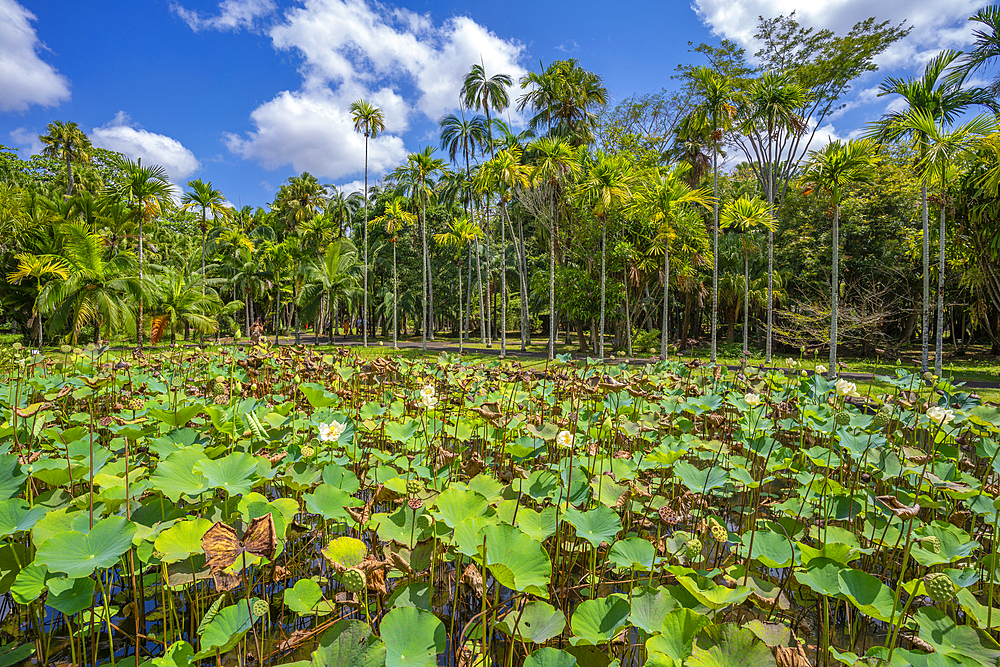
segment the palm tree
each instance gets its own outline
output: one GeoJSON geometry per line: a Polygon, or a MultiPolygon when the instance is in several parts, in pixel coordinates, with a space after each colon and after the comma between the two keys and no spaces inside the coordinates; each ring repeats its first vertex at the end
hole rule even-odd
{"type": "Polygon", "coordinates": [[[422,348],[425,352],[429,326],[433,326],[433,311],[432,298],[433,288],[430,271],[426,227],[426,207],[429,197],[434,193],[433,184],[434,175],[445,168],[445,160],[433,157],[434,149],[428,145],[422,152],[409,154],[406,165],[399,167],[393,172],[392,179],[397,182],[402,190],[409,193],[410,198],[418,200],[421,212],[420,219],[422,255],[423,324],[422,331],[422,348]]]}
{"type": "MultiPolygon", "coordinates": [[[[211,182],[206,183],[198,179],[187,183],[191,190],[182,196],[182,210],[188,210],[195,208],[201,208],[201,219],[198,225],[202,235],[201,270],[203,278],[206,277],[206,249],[208,226],[207,212],[211,212],[213,221],[229,218],[232,212],[231,208],[225,206],[225,198],[221,192],[213,188],[211,182]]],[[[205,280],[201,280],[201,284],[203,297],[205,293],[205,280]]]]}
{"type": "Polygon", "coordinates": [[[41,296],[43,280],[55,278],[66,281],[70,274],[70,268],[65,261],[58,257],[47,255],[36,255],[28,253],[21,253],[14,256],[18,263],[17,269],[7,275],[8,284],[19,285],[22,281],[30,278],[36,280],[36,295],[34,300],[32,316],[36,318],[36,323],[38,330],[38,348],[40,352],[43,347],[43,336],[42,315],[39,305],[39,297],[41,296]]]}
{"type": "Polygon", "coordinates": [[[104,240],[99,234],[89,232],[85,227],[77,223],[59,225],[58,233],[63,243],[62,255],[69,267],[68,279],[47,283],[41,292],[39,310],[53,310],[50,327],[70,326],[72,343],[76,344],[80,327],[89,324],[94,327],[95,342],[100,343],[102,325],[108,336],[122,329],[129,333],[135,329],[136,319],[129,302],[130,298],[140,298],[145,286],[135,278],[136,263],[131,253],[123,252],[106,259],[104,240]]]}
{"type": "Polygon", "coordinates": [[[372,222],[385,225],[386,233],[390,234],[390,240],[393,250],[393,348],[398,350],[398,286],[397,263],[397,234],[405,226],[414,222],[415,216],[406,209],[406,198],[397,196],[384,207],[384,215],[377,218],[372,222]]]}
{"type": "Polygon", "coordinates": [[[718,195],[718,156],[723,130],[735,111],[731,103],[734,84],[731,79],[706,67],[699,67],[692,74],[696,89],[702,100],[698,113],[711,129],[710,137],[712,149],[713,189],[713,270],[711,340],[711,349],[710,358],[712,363],[716,363],[717,343],[718,280],[718,248],[719,220],[718,195]]]}
{"type": "Polygon", "coordinates": [[[575,176],[579,170],[579,151],[564,140],[546,137],[532,144],[531,149],[535,156],[535,161],[531,172],[530,181],[536,187],[547,186],[550,191],[551,211],[550,226],[549,299],[550,315],[548,360],[555,359],[555,345],[557,325],[555,297],[555,273],[556,239],[558,227],[558,209],[556,204],[560,186],[564,185],[570,177],[575,176]]]}
{"type": "Polygon", "coordinates": [[[981,138],[997,129],[996,120],[988,115],[981,115],[950,131],[925,111],[913,109],[897,121],[897,130],[918,133],[924,138],[924,155],[920,164],[921,174],[925,181],[936,177],[940,179],[941,195],[939,241],[939,261],[937,311],[937,328],[935,338],[935,374],[941,375],[943,359],[944,301],[946,230],[947,173],[950,166],[963,154],[974,153],[979,147],[981,138]]]}
{"type": "MultiPolygon", "coordinates": [[[[307,264],[305,268],[306,283],[299,298],[304,315],[319,323],[315,326],[317,344],[325,322],[332,312],[339,312],[339,305],[346,302],[355,296],[357,288],[356,268],[358,263],[356,247],[349,239],[341,239],[328,244],[323,253],[307,264]]],[[[330,318],[332,324],[336,318],[330,318]]]]}
{"type": "MultiPolygon", "coordinates": [[[[518,260],[518,269],[521,285],[521,322],[520,327],[522,352],[526,350],[529,324],[527,308],[527,270],[523,261],[524,249],[517,250],[517,236],[514,232],[510,219],[507,204],[515,189],[528,187],[528,176],[526,167],[521,163],[523,153],[519,146],[514,146],[503,149],[482,167],[479,174],[479,187],[480,191],[496,190],[500,197],[500,205],[503,218],[501,225],[502,229],[504,221],[511,226],[512,237],[515,241],[515,249],[518,260]]],[[[502,312],[501,330],[506,333],[506,308],[507,298],[506,275],[506,251],[504,243],[501,253],[501,301],[504,305],[502,312]]],[[[501,339],[501,357],[506,353],[506,334],[501,339]]]]}
{"type": "MultiPolygon", "coordinates": [[[[927,137],[919,129],[907,126],[901,122],[910,111],[926,112],[934,121],[953,122],[970,106],[978,104],[991,106],[995,103],[989,92],[980,88],[962,89],[960,81],[947,77],[948,69],[959,60],[960,53],[952,50],[944,50],[926,65],[923,76],[918,79],[907,79],[887,78],[880,86],[880,95],[900,95],[908,104],[907,110],[886,114],[876,122],[866,136],[882,141],[906,139],[916,142],[919,162],[925,159],[927,150],[927,137]]],[[[921,184],[921,209],[923,232],[922,371],[927,372],[929,356],[928,342],[930,317],[930,277],[929,228],[927,194],[927,179],[925,175],[921,184]]]]}
{"type": "Polygon", "coordinates": [[[667,171],[657,170],[651,179],[643,183],[636,196],[635,205],[636,211],[647,216],[659,229],[663,239],[664,261],[663,265],[664,289],[663,325],[661,333],[661,356],[666,360],[668,353],[668,307],[670,264],[669,245],[674,225],[680,212],[694,206],[701,206],[708,209],[711,198],[706,188],[692,189],[684,179],[690,167],[685,163],[667,171]]]}
{"type": "MultiPolygon", "coordinates": [[[[744,313],[743,354],[744,360],[748,355],[749,305],[749,259],[750,249],[749,238],[753,231],[764,228],[771,232],[776,228],[776,222],[773,215],[771,206],[767,202],[755,197],[751,197],[744,195],[728,204],[722,212],[721,221],[727,228],[735,228],[742,232],[743,238],[744,280],[744,313]]],[[[834,264],[836,268],[836,259],[834,264]]]]}
{"type": "Polygon", "coordinates": [[[838,140],[830,143],[822,149],[810,152],[801,180],[807,192],[828,193],[833,209],[831,284],[832,288],[829,375],[830,380],[837,376],[837,322],[839,302],[839,221],[840,205],[845,189],[851,185],[869,181],[872,176],[872,165],[873,143],[867,139],[849,140],[846,144],[838,140]]]}
{"type": "Polygon", "coordinates": [[[528,90],[519,98],[518,109],[523,110],[530,105],[536,112],[529,122],[530,129],[536,132],[545,126],[549,135],[558,136],[568,140],[575,146],[592,143],[597,122],[596,110],[608,103],[608,92],[599,76],[581,67],[576,59],[553,61],[542,73],[530,73],[520,80],[521,88],[528,90]]]}
{"type": "MultiPolygon", "coordinates": [[[[140,284],[144,279],[144,249],[143,245],[145,221],[158,215],[170,200],[173,189],[169,182],[166,170],[162,167],[157,165],[142,167],[141,160],[134,162],[127,158],[122,158],[118,167],[122,173],[122,179],[118,185],[106,191],[106,201],[112,202],[116,200],[123,201],[132,207],[134,216],[138,219],[138,267],[140,284]]],[[[140,350],[143,345],[143,311],[144,307],[143,290],[139,292],[137,343],[140,350]]]]}
{"type": "Polygon", "coordinates": [[[458,317],[458,324],[460,353],[464,351],[464,341],[461,324],[462,320],[462,291],[461,268],[461,258],[462,248],[467,246],[476,241],[482,232],[480,228],[470,221],[468,217],[464,216],[452,220],[448,228],[445,232],[433,235],[436,241],[444,246],[454,247],[456,251],[459,283],[458,304],[459,308],[458,317]]]}
{"type": "Polygon", "coordinates": [[[600,303],[598,353],[599,358],[604,359],[605,312],[606,298],[606,254],[607,216],[608,212],[617,208],[628,202],[632,195],[630,187],[632,176],[626,166],[619,158],[601,153],[590,166],[586,174],[578,184],[579,193],[584,201],[591,205],[593,212],[601,224],[601,258],[600,303]]]}
{"type": "MultiPolygon", "coordinates": [[[[982,68],[995,63],[1000,54],[1000,34],[996,31],[1000,23],[1000,5],[991,5],[982,9],[973,16],[969,20],[979,24],[973,31],[974,42],[972,50],[962,55],[959,60],[955,62],[951,80],[960,85],[972,74],[982,68]]],[[[989,91],[995,96],[1000,93],[1000,74],[995,74],[989,91]]]]}
{"type": "MultiPolygon", "coordinates": [[[[742,100],[743,111],[739,129],[740,135],[736,140],[747,157],[750,165],[763,187],[767,203],[774,212],[778,184],[782,171],[781,163],[787,159],[787,148],[789,141],[800,136],[807,129],[807,125],[798,112],[809,100],[809,90],[793,81],[788,73],[766,72],[751,83],[749,90],[742,100]]],[[[768,230],[768,287],[767,291],[765,361],[770,364],[772,355],[772,343],[774,292],[774,230],[768,230]]]]}
{"type": "Polygon", "coordinates": [[[365,229],[364,242],[364,250],[363,313],[362,317],[363,327],[363,345],[367,347],[368,337],[368,223],[367,217],[368,205],[368,142],[370,138],[375,138],[385,130],[384,114],[381,110],[361,98],[351,104],[351,112],[355,131],[365,136],[364,210],[365,229]]]}
{"type": "Polygon", "coordinates": [[[39,135],[38,139],[45,145],[43,153],[48,156],[65,159],[67,171],[68,186],[63,198],[67,199],[73,195],[74,177],[72,166],[73,161],[88,162],[92,148],[91,142],[75,122],[52,121],[47,127],[48,133],[44,135],[39,135]]]}
{"type": "Polygon", "coordinates": [[[223,303],[215,289],[205,287],[205,274],[192,276],[177,268],[168,268],[157,276],[155,290],[158,302],[156,308],[165,320],[166,326],[170,327],[170,344],[176,343],[176,324],[183,323],[203,334],[217,332],[219,323],[212,313],[221,309],[223,303]]]}

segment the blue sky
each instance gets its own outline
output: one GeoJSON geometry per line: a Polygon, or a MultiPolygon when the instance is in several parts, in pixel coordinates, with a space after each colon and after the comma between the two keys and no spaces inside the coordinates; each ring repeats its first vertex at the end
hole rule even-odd
{"type": "Polygon", "coordinates": [[[453,0],[401,0],[379,4],[364,0],[157,0],[87,2],[0,0],[0,144],[17,147],[24,156],[40,149],[36,138],[51,120],[76,121],[97,145],[165,166],[177,185],[198,177],[212,182],[235,204],[264,205],[287,177],[307,169],[326,182],[355,187],[363,167],[363,140],[350,130],[348,106],[362,96],[384,109],[389,131],[370,145],[372,180],[394,167],[410,152],[436,141],[436,120],[457,109],[459,84],[472,63],[482,59],[489,73],[506,72],[516,76],[558,58],[573,57],[603,77],[613,100],[670,86],[676,64],[693,60],[686,43],[732,38],[752,52],[756,16],[795,12],[804,24],[844,31],[873,12],[880,20],[906,21],[915,29],[880,59],[881,70],[857,82],[845,109],[822,128],[819,137],[847,137],[892,102],[874,95],[884,75],[912,76],[941,48],[963,48],[972,32],[967,18],[982,5],[981,0],[887,0],[878,4],[859,0],[815,0],[802,7],[793,0],[694,0],[690,2],[492,2],[460,3],[453,0]]]}

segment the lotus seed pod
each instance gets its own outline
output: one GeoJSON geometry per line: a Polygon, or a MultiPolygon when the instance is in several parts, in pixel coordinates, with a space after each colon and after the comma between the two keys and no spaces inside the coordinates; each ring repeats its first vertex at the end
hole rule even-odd
{"type": "Polygon", "coordinates": [[[254,601],[252,607],[252,611],[253,615],[258,617],[265,616],[267,613],[269,608],[267,602],[260,599],[254,601]]]}
{"type": "Polygon", "coordinates": [[[924,578],[924,583],[928,596],[932,599],[939,602],[949,601],[953,599],[956,593],[956,589],[954,584],[947,574],[940,572],[927,574],[924,578]]]}
{"type": "Polygon", "coordinates": [[[728,541],[728,532],[724,526],[716,522],[711,526],[710,531],[713,539],[720,543],[728,541]]]}
{"type": "Polygon", "coordinates": [[[941,540],[936,536],[929,536],[920,540],[920,543],[923,548],[936,554],[941,553],[942,544],[941,540]]]}
{"type": "Polygon", "coordinates": [[[689,560],[694,560],[700,557],[703,546],[700,540],[695,538],[685,542],[683,550],[683,555],[689,560]]]}
{"type": "Polygon", "coordinates": [[[851,418],[849,413],[845,411],[842,411],[837,413],[835,418],[838,425],[842,426],[846,426],[850,424],[851,418]]]}
{"type": "Polygon", "coordinates": [[[874,422],[875,425],[880,428],[884,428],[887,427],[890,421],[890,416],[885,412],[880,411],[875,415],[874,422]]]}
{"type": "Polygon", "coordinates": [[[415,479],[411,479],[407,481],[406,486],[407,494],[414,495],[418,493],[422,490],[422,485],[419,480],[415,479]]]}
{"type": "Polygon", "coordinates": [[[935,378],[934,374],[928,371],[922,374],[922,379],[929,383],[933,382],[935,378]]]}
{"type": "Polygon", "coordinates": [[[357,568],[349,568],[344,573],[342,577],[343,584],[348,591],[355,592],[359,591],[365,588],[367,583],[365,575],[363,571],[357,568]]]}
{"type": "Polygon", "coordinates": [[[301,455],[304,459],[312,456],[316,453],[313,447],[306,445],[301,448],[301,455]]]}
{"type": "Polygon", "coordinates": [[[213,389],[214,394],[219,395],[224,394],[226,390],[225,383],[217,379],[214,384],[213,389]]]}
{"type": "Polygon", "coordinates": [[[144,405],[144,400],[139,396],[134,396],[130,398],[127,407],[133,411],[137,411],[142,409],[144,405]]]}

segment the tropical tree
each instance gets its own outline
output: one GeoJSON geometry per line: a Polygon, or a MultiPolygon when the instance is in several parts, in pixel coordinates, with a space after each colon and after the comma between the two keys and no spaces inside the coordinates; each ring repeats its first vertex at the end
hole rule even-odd
{"type": "Polygon", "coordinates": [[[89,160],[92,149],[92,145],[89,139],[75,122],[52,121],[47,127],[48,132],[44,135],[39,135],[38,139],[44,145],[43,154],[64,160],[66,165],[68,185],[63,198],[67,199],[72,196],[74,184],[73,161],[85,162],[89,160]]]}
{"type": "Polygon", "coordinates": [[[365,136],[364,209],[365,230],[364,239],[364,248],[363,313],[362,317],[363,327],[363,345],[368,346],[368,282],[369,278],[368,261],[368,143],[370,138],[375,138],[385,130],[384,114],[381,109],[364,100],[360,99],[351,104],[351,112],[355,131],[365,136]]]}
{"type": "Polygon", "coordinates": [[[979,148],[982,138],[997,129],[997,121],[990,115],[981,115],[949,131],[945,128],[943,123],[935,119],[925,110],[912,109],[897,120],[896,131],[907,131],[919,134],[923,139],[924,148],[922,160],[918,166],[925,182],[937,179],[941,189],[940,198],[939,259],[936,330],[935,341],[935,374],[941,374],[943,360],[944,300],[947,197],[948,175],[949,169],[961,155],[973,153],[979,148]]]}
{"type": "Polygon", "coordinates": [[[578,192],[582,199],[590,205],[594,214],[601,223],[601,255],[600,304],[598,350],[599,358],[604,359],[605,308],[606,302],[606,257],[607,217],[608,213],[626,204],[633,196],[629,185],[633,179],[629,169],[619,157],[601,153],[591,165],[578,184],[578,192]]]}
{"type": "MultiPolygon", "coordinates": [[[[917,146],[918,162],[925,160],[928,147],[928,138],[919,128],[907,125],[904,120],[910,112],[921,112],[927,114],[931,119],[951,124],[971,105],[993,105],[994,101],[989,92],[979,88],[961,88],[961,82],[955,77],[948,77],[948,70],[959,60],[960,52],[946,49],[933,58],[926,66],[922,77],[914,79],[887,78],[880,86],[880,95],[899,95],[908,104],[906,109],[885,114],[874,124],[866,136],[882,141],[910,140],[917,146]]],[[[930,293],[930,265],[927,178],[923,177],[921,185],[921,215],[923,231],[923,292],[921,344],[922,352],[921,369],[927,372],[929,359],[930,293]]]]}
{"type": "Polygon", "coordinates": [[[846,188],[854,184],[868,182],[872,176],[873,143],[867,139],[847,141],[833,141],[823,148],[810,153],[800,181],[808,193],[828,194],[833,211],[832,228],[831,303],[829,378],[837,377],[837,323],[839,303],[839,227],[840,205],[846,188]]]}
{"type": "Polygon", "coordinates": [[[170,344],[176,343],[176,326],[181,323],[203,334],[215,333],[218,329],[218,321],[212,314],[222,308],[222,301],[214,288],[205,288],[205,275],[188,275],[178,268],[168,267],[158,274],[153,288],[156,299],[155,309],[164,320],[164,324],[170,328],[170,344]]]}
{"type": "Polygon", "coordinates": [[[743,355],[744,359],[748,356],[749,308],[749,259],[751,244],[750,238],[755,231],[763,229],[773,232],[777,225],[770,205],[759,198],[745,195],[728,203],[721,214],[721,222],[725,227],[738,230],[742,233],[742,244],[744,264],[744,317],[743,340],[743,355]]]}
{"type": "Polygon", "coordinates": [[[434,236],[435,240],[440,244],[446,247],[451,247],[455,249],[458,269],[458,286],[459,290],[458,297],[458,324],[460,353],[464,351],[464,339],[462,329],[462,291],[461,260],[462,249],[475,242],[482,233],[481,229],[465,216],[451,220],[447,230],[434,236]]]}
{"type": "Polygon", "coordinates": [[[659,169],[654,172],[651,178],[643,180],[637,191],[634,203],[636,213],[645,216],[655,225],[662,240],[663,254],[663,271],[664,289],[663,324],[661,332],[661,356],[666,359],[669,351],[668,316],[670,264],[670,243],[678,217],[682,211],[698,206],[708,209],[712,198],[706,188],[692,189],[685,180],[690,165],[682,164],[669,170],[659,169]]]}
{"type": "MultiPolygon", "coordinates": [[[[973,31],[973,48],[962,55],[954,64],[950,81],[962,85],[973,74],[981,69],[991,66],[995,66],[1000,55],[1000,35],[997,30],[1000,25],[1000,5],[991,5],[981,9],[973,16],[969,20],[977,24],[973,31]]],[[[989,91],[995,96],[1000,94],[1000,72],[995,72],[989,91]]]]}
{"type": "Polygon", "coordinates": [[[70,268],[63,259],[49,255],[36,255],[28,253],[19,253],[14,256],[18,264],[16,270],[7,274],[7,282],[13,285],[19,285],[23,280],[34,279],[36,283],[36,293],[33,305],[32,315],[38,330],[38,348],[40,352],[43,347],[43,322],[42,315],[39,305],[39,298],[42,292],[42,282],[51,279],[66,280],[70,274],[70,268]]]}
{"type": "MultiPolygon", "coordinates": [[[[132,208],[133,216],[138,220],[138,276],[140,283],[144,281],[144,222],[159,215],[170,202],[173,188],[169,182],[166,170],[158,165],[142,166],[141,160],[134,162],[124,156],[118,165],[122,173],[122,180],[118,185],[108,189],[105,195],[105,201],[110,203],[116,200],[124,202],[132,208]]],[[[142,349],[144,336],[143,329],[144,289],[138,292],[139,302],[138,308],[137,345],[142,349]]]]}
{"type": "Polygon", "coordinates": [[[59,226],[57,233],[62,244],[62,256],[69,268],[69,277],[64,280],[52,281],[46,284],[40,296],[39,310],[53,311],[49,328],[70,327],[72,344],[77,343],[80,326],[93,325],[95,342],[100,344],[103,330],[108,337],[119,331],[135,332],[136,320],[130,301],[140,297],[145,286],[135,278],[136,265],[134,256],[128,251],[106,258],[104,238],[77,223],[67,223],[59,226]]]}
{"type": "MultiPolygon", "coordinates": [[[[777,215],[776,200],[782,174],[790,170],[787,152],[791,151],[808,126],[798,111],[805,107],[811,97],[805,87],[794,82],[788,72],[766,72],[751,82],[747,92],[741,97],[738,132],[735,140],[746,156],[750,167],[762,185],[766,202],[777,215]]],[[[771,363],[774,299],[774,230],[768,230],[768,286],[767,291],[765,361],[771,363]]]]}
{"type": "Polygon", "coordinates": [[[718,157],[724,129],[728,126],[735,113],[735,108],[731,103],[734,87],[734,82],[723,74],[701,66],[693,71],[692,77],[700,102],[696,114],[701,117],[702,124],[707,124],[711,131],[709,136],[712,150],[713,190],[713,271],[712,294],[711,341],[710,360],[715,364],[717,357],[718,277],[718,252],[719,216],[718,193],[718,157]]]}
{"type": "Polygon", "coordinates": [[[355,296],[357,289],[356,267],[358,263],[357,250],[352,242],[345,238],[329,243],[321,255],[312,259],[305,267],[306,283],[299,297],[303,315],[316,322],[316,345],[328,319],[332,323],[336,321],[336,317],[331,317],[331,313],[338,314],[340,305],[347,302],[355,296]]]}
{"type": "Polygon", "coordinates": [[[558,212],[557,201],[562,187],[579,172],[579,151],[562,139],[546,137],[531,144],[531,150],[534,155],[534,160],[529,181],[536,187],[548,187],[550,202],[549,295],[549,307],[550,311],[548,359],[555,359],[555,343],[558,320],[556,314],[555,289],[556,238],[558,227],[558,212]]]}
{"type": "Polygon", "coordinates": [[[387,203],[384,209],[384,215],[374,219],[374,223],[384,225],[387,232],[390,236],[393,252],[393,291],[392,295],[393,301],[393,348],[398,350],[398,285],[397,262],[397,240],[398,234],[405,226],[414,222],[415,216],[406,209],[407,200],[403,197],[397,196],[391,202],[387,203]]]}
{"type": "MultiPolygon", "coordinates": [[[[211,213],[213,222],[223,219],[228,219],[232,213],[232,208],[225,206],[225,198],[221,191],[213,188],[211,182],[204,182],[200,179],[188,182],[189,191],[182,196],[182,210],[189,210],[195,208],[201,208],[201,217],[199,224],[202,238],[201,271],[203,277],[207,277],[206,270],[206,250],[208,227],[208,213],[211,213]]],[[[205,294],[205,280],[201,280],[202,293],[205,294]]]]}

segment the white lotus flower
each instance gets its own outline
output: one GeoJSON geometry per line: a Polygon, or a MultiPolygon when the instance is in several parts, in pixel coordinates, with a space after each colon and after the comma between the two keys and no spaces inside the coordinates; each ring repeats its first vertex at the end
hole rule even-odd
{"type": "Polygon", "coordinates": [[[426,409],[432,409],[438,404],[438,399],[432,394],[428,395],[421,391],[421,400],[426,409]]]}
{"type": "Polygon", "coordinates": [[[758,393],[750,392],[744,395],[745,402],[751,407],[759,406],[761,402],[761,397],[758,393]]]}
{"type": "Polygon", "coordinates": [[[954,419],[955,415],[953,411],[939,406],[934,406],[927,409],[926,414],[929,420],[938,424],[943,425],[949,423],[954,419]]]}
{"type": "Polygon", "coordinates": [[[857,389],[856,384],[843,379],[838,379],[835,386],[837,394],[841,396],[850,396],[854,397],[859,396],[857,389]]]}
{"type": "Polygon", "coordinates": [[[436,394],[435,386],[431,384],[427,384],[422,388],[420,393],[421,399],[428,398],[434,398],[436,394]]]}
{"type": "Polygon", "coordinates": [[[564,448],[571,448],[574,440],[573,435],[569,431],[563,430],[558,433],[556,437],[556,443],[559,447],[564,448]]]}
{"type": "Polygon", "coordinates": [[[329,424],[322,423],[318,426],[319,438],[321,442],[337,441],[346,429],[346,423],[342,423],[337,421],[334,421],[329,424]]]}
{"type": "Polygon", "coordinates": [[[816,374],[824,375],[828,372],[828,368],[825,366],[821,364],[820,364],[815,367],[815,370],[816,374]]]}
{"type": "Polygon", "coordinates": [[[792,358],[786,358],[786,363],[790,368],[794,368],[798,366],[798,361],[792,358]]]}

